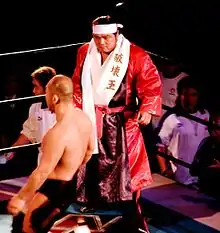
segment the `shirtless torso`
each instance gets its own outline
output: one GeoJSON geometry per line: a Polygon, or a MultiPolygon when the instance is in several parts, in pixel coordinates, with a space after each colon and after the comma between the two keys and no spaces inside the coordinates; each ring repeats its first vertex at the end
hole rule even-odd
{"type": "MultiPolygon", "coordinates": [[[[93,144],[91,136],[92,128],[91,124],[87,116],[80,109],[74,108],[72,112],[72,110],[64,116],[62,120],[56,123],[54,126],[48,133],[43,140],[47,142],[47,137],[54,137],[56,141],[56,150],[60,150],[60,153],[62,153],[62,156],[57,164],[55,168],[51,173],[48,178],[51,179],[62,180],[66,181],[71,180],[73,176],[79,167],[90,158],[92,152],[93,144]]],[[[46,144],[47,150],[50,150],[50,147],[54,147],[54,145],[46,144]]]]}
{"type": "Polygon", "coordinates": [[[72,81],[68,77],[61,75],[56,75],[48,84],[46,94],[46,99],[49,110],[56,113],[56,123],[45,135],[41,143],[42,155],[38,166],[31,174],[26,185],[19,191],[17,195],[10,200],[8,206],[8,211],[15,216],[21,211],[25,213],[23,225],[23,230],[26,232],[33,232],[32,227],[38,228],[36,232],[48,232],[42,230],[40,225],[44,222],[50,213],[47,214],[43,217],[45,209],[41,210],[48,204],[52,210],[57,209],[61,209],[61,205],[63,208],[63,201],[68,204],[68,201],[73,201],[71,198],[72,191],[71,190],[75,188],[72,184],[72,180],[79,167],[90,159],[94,148],[92,123],[87,115],[81,110],[74,107],[72,100],[73,91],[72,86],[72,81]],[[39,215],[39,210],[43,211],[39,215]],[[34,221],[34,215],[36,216],[34,221]]]}
{"type": "MultiPolygon", "coordinates": [[[[30,201],[26,202],[27,203],[24,220],[24,225],[25,229],[30,229],[33,227],[39,227],[42,233],[44,227],[39,225],[43,222],[37,219],[44,214],[44,210],[42,210],[36,214],[35,220],[33,220],[34,213],[47,203],[55,202],[59,199],[58,203],[63,198],[67,198],[68,195],[65,190],[68,192],[69,184],[71,188],[71,182],[74,175],[80,166],[88,161],[92,155],[93,147],[92,126],[90,121],[87,116],[80,110],[73,107],[68,109],[62,119],[57,121],[57,122],[47,133],[43,139],[42,144],[42,150],[43,154],[38,167],[35,172],[37,172],[37,169],[41,170],[40,174],[45,174],[46,179],[42,179],[43,183],[39,180],[42,185],[34,187],[34,178],[29,180],[28,184],[21,190],[18,195],[24,196],[28,189],[32,190],[29,195],[33,195],[30,201]],[[36,193],[32,193],[33,190],[36,190],[36,193]]],[[[52,223],[51,221],[49,226],[48,224],[45,229],[49,229],[52,223]]],[[[56,202],[54,208],[60,205],[56,206],[56,202]]]]}

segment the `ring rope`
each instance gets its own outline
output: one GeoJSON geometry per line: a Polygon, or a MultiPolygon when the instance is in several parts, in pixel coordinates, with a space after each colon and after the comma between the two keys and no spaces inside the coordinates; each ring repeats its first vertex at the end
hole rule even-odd
{"type": "Polygon", "coordinates": [[[32,147],[40,147],[41,143],[32,143],[28,144],[19,146],[17,146],[2,148],[0,150],[0,154],[11,152],[15,151],[16,150],[27,148],[32,147]]]}
{"type": "MultiPolygon", "coordinates": [[[[9,147],[0,149],[0,154],[11,152],[17,151],[18,150],[32,147],[36,148],[41,146],[41,143],[32,143],[30,144],[29,144],[18,146],[9,147]]],[[[176,158],[163,152],[157,150],[156,154],[167,159],[169,159],[169,160],[174,162],[187,168],[190,168],[191,166],[192,165],[182,160],[176,158]]]]}
{"type": "MultiPolygon", "coordinates": [[[[89,43],[87,42],[78,42],[80,43],[76,43],[70,44],[62,45],[47,47],[35,49],[25,50],[10,52],[4,53],[0,53],[0,57],[4,56],[15,55],[30,53],[45,52],[43,51],[54,50],[61,49],[71,47],[82,45],[86,43],[89,43]]],[[[156,57],[158,57],[165,60],[170,60],[170,59],[164,56],[162,56],[160,55],[146,50],[147,53],[156,57]]]]}
{"type": "MultiPolygon", "coordinates": [[[[208,121],[197,117],[189,114],[187,113],[179,113],[178,111],[179,115],[180,115],[189,119],[195,121],[208,127],[216,128],[220,129],[220,126],[213,124],[212,123],[208,121]]],[[[16,102],[25,100],[29,100],[40,99],[40,100],[45,98],[45,95],[38,95],[36,96],[24,97],[12,99],[5,100],[1,100],[0,103],[0,104],[4,104],[16,102]]],[[[178,113],[173,108],[165,105],[162,105],[162,108],[165,110],[167,110],[174,113],[178,113]]]]}
{"type": "Polygon", "coordinates": [[[15,55],[29,53],[33,53],[45,51],[50,50],[54,50],[58,49],[71,47],[76,46],[78,46],[83,44],[86,42],[80,42],[78,43],[63,45],[48,47],[36,49],[27,50],[17,51],[4,53],[0,53],[0,57],[3,56],[15,55]]]}
{"type": "Polygon", "coordinates": [[[9,103],[12,102],[22,101],[25,100],[36,99],[40,98],[39,99],[45,98],[45,95],[36,95],[38,96],[34,96],[24,97],[11,99],[3,100],[0,101],[0,104],[8,103],[9,101],[9,103]]]}
{"type": "MultiPolygon", "coordinates": [[[[76,46],[78,46],[83,44],[86,42],[81,42],[77,43],[64,45],[54,46],[36,49],[34,49],[18,51],[4,53],[0,53],[0,57],[4,56],[15,55],[30,53],[34,53],[46,51],[50,50],[54,50],[71,47],[76,46]]],[[[0,149],[0,153],[5,153],[9,152],[30,147],[40,147],[41,143],[32,143],[30,144],[29,144],[18,146],[9,147],[0,149]]],[[[187,163],[184,161],[177,159],[172,156],[159,151],[156,151],[158,155],[168,159],[185,167],[190,168],[191,164],[187,163]]],[[[45,97],[45,95],[37,95],[39,96],[34,96],[18,98],[6,100],[2,100],[1,99],[0,104],[4,103],[21,101],[26,100],[35,99],[39,98],[40,99],[45,97]]],[[[209,125],[209,122],[208,122],[204,120],[193,116],[193,119],[190,114],[186,114],[189,119],[193,120],[205,125],[209,125]]],[[[148,54],[161,58],[161,59],[170,60],[169,58],[165,57],[149,51],[146,51],[148,54]]],[[[168,110],[170,110],[174,112],[173,109],[165,105],[162,105],[163,109],[168,110]]]]}
{"type": "MultiPolygon", "coordinates": [[[[178,113],[178,115],[180,115],[189,119],[197,122],[204,125],[209,127],[213,125],[214,124],[210,124],[212,123],[208,121],[192,115],[187,113],[176,111],[178,110],[173,109],[173,108],[163,104],[162,107],[165,110],[169,111],[173,113],[178,113]]],[[[218,127],[217,124],[216,127],[218,127]]]]}
{"type": "Polygon", "coordinates": [[[156,153],[158,155],[166,159],[168,159],[173,162],[177,164],[181,165],[187,168],[190,168],[191,166],[191,164],[184,161],[176,158],[171,155],[169,155],[163,152],[161,152],[157,150],[156,153]]]}

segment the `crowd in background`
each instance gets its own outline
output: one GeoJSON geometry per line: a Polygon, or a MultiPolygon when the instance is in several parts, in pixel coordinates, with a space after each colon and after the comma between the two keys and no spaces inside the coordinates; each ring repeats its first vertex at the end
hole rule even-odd
{"type": "MultiPolygon", "coordinates": [[[[217,102],[213,104],[212,98],[210,98],[211,92],[207,87],[207,80],[201,81],[199,75],[193,74],[177,61],[167,60],[152,56],[153,59],[160,73],[162,84],[162,94],[163,104],[172,108],[172,111],[163,110],[161,118],[153,118],[151,124],[146,127],[142,127],[142,131],[146,144],[152,172],[157,172],[178,182],[188,186],[197,187],[202,191],[207,192],[219,198],[219,194],[215,186],[215,182],[219,175],[220,167],[220,156],[218,159],[218,154],[220,147],[220,132],[217,130],[182,116],[186,113],[202,119],[208,122],[219,124],[220,120],[220,112],[217,105],[217,102]],[[161,151],[193,165],[190,169],[167,160],[157,154],[157,150],[161,151]]],[[[8,61],[7,65],[3,65],[4,69],[2,80],[0,100],[8,100],[32,95],[32,89],[30,75],[32,71],[42,65],[49,65],[55,68],[59,73],[63,73],[71,77],[73,71],[75,60],[74,52],[75,48],[65,51],[26,55],[23,57],[15,57],[13,61],[8,61]]],[[[33,101],[17,101],[17,102],[0,103],[1,112],[0,117],[0,148],[10,147],[14,142],[20,133],[23,124],[28,114],[28,110],[33,101]]],[[[12,159],[0,159],[0,179],[5,179],[29,175],[37,164],[37,150],[30,147],[29,149],[18,151],[18,156],[12,159]],[[7,170],[10,163],[10,174],[7,170]]]]}

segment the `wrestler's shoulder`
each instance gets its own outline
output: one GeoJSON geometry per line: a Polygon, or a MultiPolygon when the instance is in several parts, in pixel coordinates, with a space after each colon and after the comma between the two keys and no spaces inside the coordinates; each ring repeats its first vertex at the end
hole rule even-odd
{"type": "Polygon", "coordinates": [[[78,127],[83,128],[88,130],[86,131],[91,131],[92,125],[92,121],[90,119],[89,115],[82,111],[83,110],[79,108],[75,108],[75,109],[77,113],[76,115],[75,113],[76,120],[75,122],[78,129],[78,127]]]}
{"type": "Polygon", "coordinates": [[[146,50],[145,50],[141,47],[131,42],[130,45],[130,55],[133,56],[137,56],[139,57],[142,56],[140,57],[145,56],[143,57],[149,56],[146,50]]]}
{"type": "Polygon", "coordinates": [[[42,144],[48,143],[48,141],[54,141],[58,140],[58,135],[60,135],[56,133],[57,124],[57,122],[54,126],[49,129],[48,130],[45,135],[44,135],[42,140],[42,144]]]}
{"type": "Polygon", "coordinates": [[[78,48],[78,53],[86,53],[89,47],[89,42],[88,42],[86,43],[85,43],[78,48]]]}
{"type": "Polygon", "coordinates": [[[60,137],[62,131],[63,132],[64,130],[61,123],[60,122],[56,122],[52,127],[48,129],[47,133],[44,135],[43,140],[44,141],[52,141],[56,142],[57,140],[62,141],[63,137],[60,137]]]}
{"type": "Polygon", "coordinates": [[[91,121],[89,117],[88,114],[87,114],[83,111],[81,111],[83,110],[77,107],[75,109],[82,118],[83,119],[89,123],[90,125],[91,121]]]}

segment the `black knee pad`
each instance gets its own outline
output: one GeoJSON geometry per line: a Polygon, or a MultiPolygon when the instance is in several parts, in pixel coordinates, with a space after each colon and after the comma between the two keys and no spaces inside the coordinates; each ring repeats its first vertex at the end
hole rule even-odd
{"type": "Polygon", "coordinates": [[[53,225],[54,223],[60,215],[61,211],[61,209],[54,206],[52,203],[48,201],[48,202],[43,205],[32,212],[31,220],[32,226],[32,227],[36,232],[47,233],[53,225]]]}

